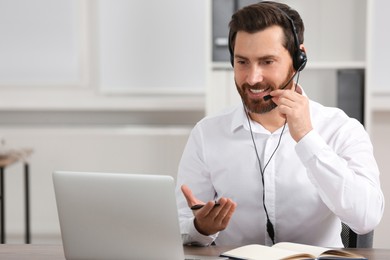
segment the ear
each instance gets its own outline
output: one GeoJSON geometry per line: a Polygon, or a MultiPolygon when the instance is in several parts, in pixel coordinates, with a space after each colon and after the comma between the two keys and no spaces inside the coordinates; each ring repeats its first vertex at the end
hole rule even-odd
{"type": "Polygon", "coordinates": [[[300,50],[306,53],[307,53],[306,49],[304,45],[305,44],[300,44],[299,49],[300,47],[300,50]]]}

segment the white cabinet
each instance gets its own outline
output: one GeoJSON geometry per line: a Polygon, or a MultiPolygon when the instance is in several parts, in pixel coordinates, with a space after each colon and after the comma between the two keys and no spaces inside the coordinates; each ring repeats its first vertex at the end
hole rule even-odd
{"type": "Polygon", "coordinates": [[[0,109],[11,110],[118,110],[135,111],[139,110],[158,111],[165,109],[172,111],[190,110],[204,111],[204,94],[208,79],[209,35],[208,30],[209,6],[207,1],[191,0],[184,1],[178,0],[134,0],[98,1],[78,0],[54,2],[49,0],[35,1],[22,0],[18,1],[4,0],[0,2],[0,32],[4,37],[0,44],[0,109]]]}
{"type": "MultiPolygon", "coordinates": [[[[388,174],[390,167],[388,153],[388,148],[390,145],[389,135],[390,127],[390,86],[388,79],[390,72],[390,66],[387,64],[390,59],[390,31],[388,27],[390,24],[390,17],[389,13],[390,7],[390,2],[387,0],[368,0],[368,9],[367,36],[367,58],[366,81],[366,123],[368,124],[371,136],[373,141],[374,151],[381,173],[381,185],[385,198],[389,199],[390,195],[390,178],[388,174]]],[[[386,206],[381,222],[375,231],[374,243],[374,247],[381,248],[389,248],[388,235],[390,231],[390,210],[386,206]]]]}
{"type": "Polygon", "coordinates": [[[390,9],[390,2],[385,0],[368,0],[368,14],[369,18],[367,24],[368,31],[367,34],[367,60],[366,83],[366,114],[367,122],[369,126],[372,124],[372,117],[374,112],[390,112],[390,85],[388,79],[390,72],[390,68],[388,64],[390,57],[390,32],[387,27],[390,23],[390,17],[388,12],[390,9]]]}

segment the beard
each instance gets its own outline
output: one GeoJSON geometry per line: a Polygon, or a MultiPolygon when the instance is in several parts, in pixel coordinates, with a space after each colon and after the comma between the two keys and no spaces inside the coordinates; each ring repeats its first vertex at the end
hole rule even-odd
{"type": "MultiPolygon", "coordinates": [[[[270,92],[277,89],[283,89],[286,85],[286,83],[278,86],[265,82],[263,83],[257,83],[252,86],[244,82],[240,87],[235,80],[236,88],[246,108],[249,113],[263,114],[271,111],[277,107],[277,104],[272,101],[272,99],[264,100],[263,97],[259,98],[253,98],[249,97],[248,92],[250,92],[250,89],[268,89],[270,92]]],[[[293,73],[294,72],[290,72],[286,78],[285,82],[289,82],[293,73]]],[[[289,83],[293,85],[293,82],[289,83]]]]}

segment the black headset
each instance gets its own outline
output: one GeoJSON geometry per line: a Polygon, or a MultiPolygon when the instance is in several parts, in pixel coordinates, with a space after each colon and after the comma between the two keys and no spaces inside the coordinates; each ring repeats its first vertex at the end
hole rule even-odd
{"type": "MultiPolygon", "coordinates": [[[[307,56],[305,52],[300,49],[300,46],[297,33],[296,28],[293,21],[288,14],[279,8],[274,6],[277,9],[289,20],[291,26],[290,26],[292,31],[295,45],[295,50],[292,56],[293,64],[293,68],[297,71],[302,71],[304,68],[307,62],[307,56]]],[[[230,56],[230,61],[232,66],[234,67],[234,53],[231,42],[232,42],[233,33],[229,30],[229,38],[228,45],[230,56]]],[[[265,4],[267,3],[262,3],[265,4]]]]}

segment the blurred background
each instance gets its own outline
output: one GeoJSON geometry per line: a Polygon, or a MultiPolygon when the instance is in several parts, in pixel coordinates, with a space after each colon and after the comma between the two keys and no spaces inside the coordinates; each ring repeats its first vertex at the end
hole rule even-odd
{"type": "MultiPolygon", "coordinates": [[[[29,147],[34,150],[27,162],[30,170],[30,223],[32,243],[61,243],[60,233],[51,175],[56,170],[128,172],[176,175],[178,163],[190,132],[198,120],[240,102],[234,83],[227,47],[228,22],[235,9],[258,1],[242,0],[131,0],[0,0],[0,157],[9,151],[29,147]]],[[[384,64],[390,59],[390,34],[385,28],[390,19],[385,11],[390,9],[389,1],[382,0],[294,0],[280,1],[289,4],[301,14],[306,26],[305,44],[309,61],[300,78],[300,83],[309,97],[326,105],[340,107],[364,124],[372,139],[376,156],[381,172],[382,187],[386,198],[390,198],[390,164],[386,158],[390,129],[390,87],[386,78],[390,68],[384,64]]],[[[25,229],[24,216],[24,164],[20,161],[4,167],[6,243],[23,243],[25,229]]],[[[387,235],[390,231],[390,210],[386,210],[382,222],[375,232],[374,247],[388,248],[387,235]]]]}

